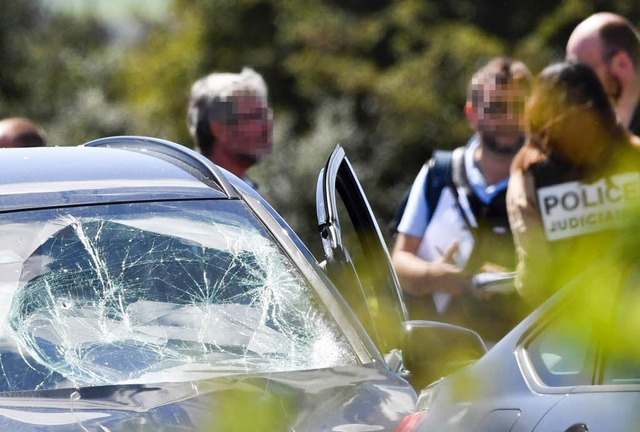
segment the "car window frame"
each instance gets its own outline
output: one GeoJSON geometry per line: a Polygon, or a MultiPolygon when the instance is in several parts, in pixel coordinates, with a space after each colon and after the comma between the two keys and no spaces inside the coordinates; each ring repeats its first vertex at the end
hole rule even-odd
{"type": "Polygon", "coordinates": [[[345,279],[336,280],[335,274],[328,273],[343,296],[351,300],[350,305],[365,327],[372,327],[374,333],[370,334],[376,346],[383,354],[399,348],[403,323],[409,319],[397,276],[391,263],[390,255],[378,224],[361,185],[342,147],[338,143],[332,152],[325,166],[318,176],[316,199],[318,224],[327,266],[341,268],[353,273],[355,281],[351,278],[352,284],[345,283],[345,279]],[[373,266],[366,266],[376,271],[376,275],[363,274],[355,269],[343,237],[341,223],[337,206],[339,198],[343,204],[351,223],[355,229],[360,247],[367,259],[378,264],[373,266]],[[374,318],[376,314],[362,291],[362,283],[367,280],[375,280],[381,282],[372,284],[377,304],[386,304],[390,306],[391,318],[382,323],[374,318]],[[354,295],[353,290],[360,291],[354,295]]]}
{"type": "MultiPolygon", "coordinates": [[[[597,353],[594,359],[592,378],[590,384],[581,384],[561,386],[552,386],[545,383],[539,375],[531,359],[527,349],[531,342],[538,337],[573,304],[576,303],[575,296],[579,294],[582,280],[597,277],[598,272],[603,272],[613,267],[620,268],[620,263],[614,263],[606,259],[599,263],[595,264],[582,275],[575,279],[567,286],[557,293],[544,305],[540,307],[539,313],[527,330],[523,332],[516,346],[515,355],[523,377],[525,381],[532,391],[542,394],[593,393],[617,391],[629,391],[640,390],[640,383],[636,384],[603,383],[602,379],[607,362],[608,354],[604,348],[602,340],[595,340],[597,353]]],[[[605,334],[610,330],[615,311],[619,305],[624,277],[620,275],[614,275],[620,278],[608,286],[610,301],[608,305],[601,304],[600,312],[603,317],[600,321],[606,328],[605,334]]],[[[625,264],[623,268],[627,269],[630,264],[625,264]]]]}

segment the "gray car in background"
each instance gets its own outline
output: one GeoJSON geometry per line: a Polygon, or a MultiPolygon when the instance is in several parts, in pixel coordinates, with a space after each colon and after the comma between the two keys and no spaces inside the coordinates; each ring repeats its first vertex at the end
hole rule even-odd
{"type": "Polygon", "coordinates": [[[428,386],[421,392],[416,411],[404,419],[396,432],[446,432],[451,431],[504,432],[578,432],[639,431],[640,427],[640,346],[638,339],[640,323],[640,229],[636,228],[629,231],[629,247],[616,257],[603,257],[603,262],[585,269],[585,273],[576,279],[535,311],[477,361],[428,386]]]}

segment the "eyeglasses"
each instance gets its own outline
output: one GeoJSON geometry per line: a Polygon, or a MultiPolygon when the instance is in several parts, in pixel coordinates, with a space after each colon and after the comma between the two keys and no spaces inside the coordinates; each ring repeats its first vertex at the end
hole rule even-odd
{"type": "Polygon", "coordinates": [[[238,113],[232,114],[230,118],[225,122],[229,125],[237,125],[246,123],[251,122],[261,122],[269,120],[273,118],[273,112],[271,108],[265,108],[263,109],[255,110],[251,112],[243,113],[238,113]]]}
{"type": "Polygon", "coordinates": [[[524,113],[525,103],[524,101],[520,101],[516,102],[512,101],[511,102],[501,101],[490,101],[492,102],[484,103],[482,102],[479,104],[481,109],[484,114],[493,115],[505,115],[509,113],[522,114],[524,113]]]}

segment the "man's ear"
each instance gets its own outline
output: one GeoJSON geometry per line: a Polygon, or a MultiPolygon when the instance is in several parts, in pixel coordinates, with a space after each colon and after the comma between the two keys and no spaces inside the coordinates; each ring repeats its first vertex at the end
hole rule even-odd
{"type": "Polygon", "coordinates": [[[626,82],[630,79],[635,79],[635,68],[632,60],[627,52],[623,51],[619,51],[612,57],[609,63],[610,70],[615,76],[619,78],[624,82],[626,82]]]}
{"type": "Polygon", "coordinates": [[[467,101],[464,106],[464,111],[468,122],[472,129],[476,129],[477,123],[477,115],[471,101],[467,101]]]}

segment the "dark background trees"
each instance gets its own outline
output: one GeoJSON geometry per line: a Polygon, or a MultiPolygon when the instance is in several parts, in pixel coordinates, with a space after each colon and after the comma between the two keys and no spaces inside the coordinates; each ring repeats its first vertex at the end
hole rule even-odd
{"type": "Polygon", "coordinates": [[[54,13],[37,0],[0,2],[0,52],[4,61],[0,71],[0,115],[28,115],[45,125],[52,145],[73,145],[101,136],[126,133],[156,136],[191,146],[185,124],[186,104],[191,82],[211,71],[237,71],[248,65],[265,75],[275,112],[275,151],[251,172],[264,194],[306,240],[317,244],[315,225],[315,179],[320,168],[336,142],[343,145],[382,224],[386,224],[406,188],[434,147],[451,148],[466,142],[470,133],[462,111],[468,78],[477,66],[494,55],[510,55],[524,60],[535,74],[548,63],[562,58],[567,37],[576,23],[594,11],[607,10],[621,13],[638,25],[640,21],[640,4],[631,0],[538,0],[534,1],[488,0],[297,0],[172,0],[162,20],[139,17],[123,27],[98,15],[82,16],[54,13]],[[121,32],[135,26],[137,38],[123,40],[121,32]]]}

